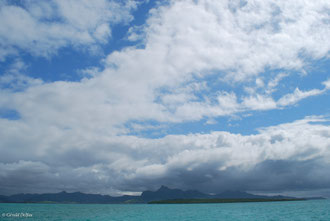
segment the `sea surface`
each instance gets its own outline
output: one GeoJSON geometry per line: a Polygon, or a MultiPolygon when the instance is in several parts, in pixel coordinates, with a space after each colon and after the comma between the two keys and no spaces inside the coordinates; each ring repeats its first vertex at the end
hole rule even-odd
{"type": "Polygon", "coordinates": [[[76,220],[97,220],[102,221],[117,220],[140,221],[146,220],[169,221],[181,220],[192,221],[198,220],[245,221],[257,221],[255,220],[265,221],[269,220],[278,221],[286,220],[293,221],[312,221],[316,220],[323,221],[330,221],[330,200],[311,200],[309,201],[271,202],[236,203],[216,204],[155,204],[151,205],[147,204],[109,204],[105,205],[99,204],[0,204],[0,220],[44,220],[48,221],[76,220]]]}

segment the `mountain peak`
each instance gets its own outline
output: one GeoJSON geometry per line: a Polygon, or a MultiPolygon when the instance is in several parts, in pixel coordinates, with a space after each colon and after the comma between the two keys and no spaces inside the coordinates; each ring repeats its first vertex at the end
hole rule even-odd
{"type": "Polygon", "coordinates": [[[202,193],[198,191],[189,190],[185,191],[180,189],[171,189],[163,185],[157,190],[155,191],[146,191],[142,192],[141,196],[144,201],[160,200],[167,199],[176,199],[181,198],[179,199],[199,198],[206,198],[210,197],[206,194],[202,193]]]}
{"type": "Polygon", "coordinates": [[[171,189],[163,185],[156,191],[170,190],[171,189]]]}

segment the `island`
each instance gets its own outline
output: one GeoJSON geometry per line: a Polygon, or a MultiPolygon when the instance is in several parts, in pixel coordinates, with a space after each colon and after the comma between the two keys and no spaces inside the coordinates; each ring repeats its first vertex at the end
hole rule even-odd
{"type": "Polygon", "coordinates": [[[107,195],[95,194],[89,194],[78,192],[73,192],[71,193],[64,191],[57,193],[29,194],[17,194],[9,196],[0,196],[0,203],[38,203],[49,204],[53,203],[72,204],[127,204],[146,203],[155,204],[178,203],[223,203],[246,202],[258,202],[281,201],[290,201],[314,199],[321,199],[321,197],[305,198],[304,199],[281,195],[271,196],[257,195],[242,191],[233,190],[229,191],[225,191],[217,194],[210,194],[201,192],[197,190],[190,190],[172,189],[162,185],[158,190],[154,191],[147,190],[136,196],[130,195],[117,196],[117,197],[107,195]]]}
{"type": "Polygon", "coordinates": [[[264,199],[266,198],[261,198],[241,199],[218,199],[210,198],[208,199],[179,199],[165,200],[161,200],[148,202],[148,204],[192,204],[211,203],[228,203],[257,202],[265,202],[284,201],[300,201],[307,200],[304,198],[286,198],[288,199],[283,198],[283,199],[270,198],[264,199]]]}

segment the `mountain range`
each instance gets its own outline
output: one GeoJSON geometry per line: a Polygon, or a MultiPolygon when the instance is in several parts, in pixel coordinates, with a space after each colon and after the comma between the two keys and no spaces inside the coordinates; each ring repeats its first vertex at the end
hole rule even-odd
{"type": "Polygon", "coordinates": [[[194,190],[188,190],[186,191],[178,189],[171,189],[165,186],[161,186],[157,191],[145,191],[139,196],[124,195],[117,197],[113,197],[108,195],[92,194],[87,194],[79,192],[68,193],[64,191],[57,193],[33,194],[17,194],[9,196],[0,196],[0,203],[71,203],[94,204],[105,204],[128,203],[147,203],[153,201],[161,200],[180,199],[294,199],[294,197],[284,196],[280,195],[274,196],[270,196],[256,195],[241,191],[226,191],[219,194],[212,195],[204,193],[194,190]]]}

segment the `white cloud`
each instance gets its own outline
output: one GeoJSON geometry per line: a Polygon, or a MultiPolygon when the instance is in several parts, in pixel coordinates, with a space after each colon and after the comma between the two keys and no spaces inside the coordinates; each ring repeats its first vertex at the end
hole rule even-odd
{"type": "Polygon", "coordinates": [[[266,92],[268,94],[270,94],[274,92],[275,90],[276,92],[276,88],[281,80],[289,75],[285,73],[279,73],[279,74],[275,76],[275,78],[269,81],[267,85],[266,92]]]}
{"type": "MultiPolygon", "coordinates": [[[[224,2],[204,1],[174,1],[168,6],[164,6],[154,11],[146,26],[146,48],[137,50],[133,48],[112,54],[107,58],[107,62],[116,65],[118,73],[122,74],[122,78],[131,78],[133,73],[140,73],[133,77],[132,84],[147,84],[149,89],[158,88],[169,88],[182,87],[187,82],[204,80],[204,77],[220,72],[220,77],[242,81],[249,80],[252,76],[259,75],[267,68],[276,69],[303,70],[305,58],[316,59],[327,56],[330,46],[322,41],[315,41],[315,39],[326,39],[329,34],[327,24],[324,20],[329,3],[322,1],[317,1],[307,5],[302,2],[291,3],[287,1],[272,3],[258,1],[248,2],[242,5],[224,2]],[[191,14],[196,15],[191,18],[191,14]]],[[[294,101],[284,104],[284,97],[278,105],[271,95],[275,90],[278,84],[288,74],[279,74],[272,80],[268,81],[268,85],[263,85],[262,78],[257,77],[258,87],[264,90],[267,95],[259,94],[244,98],[243,107],[237,106],[230,111],[225,110],[225,105],[218,104],[214,99],[217,95],[204,90],[207,96],[196,100],[195,92],[180,94],[168,92],[164,94],[163,104],[176,114],[180,119],[199,119],[206,115],[221,116],[248,109],[257,110],[267,110],[296,103],[300,99],[307,97],[307,94],[294,101]],[[174,103],[167,105],[170,98],[174,103]]],[[[125,84],[131,84],[128,79],[125,84]]]]}
{"type": "MultiPolygon", "coordinates": [[[[288,106],[297,104],[300,100],[310,97],[319,95],[323,94],[330,89],[327,86],[327,81],[321,83],[325,85],[324,89],[314,89],[306,91],[302,91],[298,88],[295,89],[293,93],[289,93],[284,95],[279,99],[276,102],[268,93],[273,91],[273,87],[269,87],[266,91],[265,89],[265,94],[254,94],[248,97],[244,98],[242,103],[243,109],[242,107],[241,111],[250,110],[267,110],[281,108],[288,106]]],[[[239,109],[235,110],[239,112],[239,109]]]]}
{"type": "Polygon", "coordinates": [[[281,106],[285,106],[294,104],[303,99],[308,97],[318,95],[324,93],[324,90],[321,90],[315,89],[307,91],[302,91],[298,89],[300,88],[296,88],[294,92],[292,94],[288,94],[284,96],[280,99],[279,98],[278,105],[281,106]]]}
{"type": "Polygon", "coordinates": [[[100,0],[92,1],[81,1],[77,4],[73,1],[54,0],[45,2],[33,1],[24,1],[22,7],[12,4],[2,4],[0,10],[0,60],[4,60],[8,55],[18,53],[17,48],[21,49],[34,55],[43,56],[48,56],[57,52],[59,48],[67,46],[76,46],[85,45],[89,47],[108,42],[111,35],[111,27],[115,24],[121,22],[129,22],[132,18],[130,11],[136,8],[136,3],[133,1],[128,1],[124,4],[113,1],[100,0]]]}
{"type": "Polygon", "coordinates": [[[266,66],[273,68],[281,68],[298,69],[302,67],[304,61],[299,57],[301,51],[310,56],[316,58],[327,55],[329,48],[329,44],[324,45],[324,41],[317,41],[313,39],[326,39],[329,34],[326,23],[323,19],[327,16],[326,11],[330,4],[325,1],[317,1],[307,5],[302,1],[295,2],[289,1],[279,1],[275,3],[260,1],[249,1],[243,6],[238,6],[233,10],[228,10],[229,1],[216,2],[203,0],[205,1],[173,1],[170,7],[164,7],[156,11],[153,17],[149,20],[147,49],[164,46],[161,50],[166,50],[168,57],[168,62],[181,72],[185,73],[194,72],[199,72],[206,69],[234,70],[234,75],[230,71],[227,77],[239,80],[263,71],[266,66]],[[191,18],[191,14],[196,15],[191,18]]]}
{"type": "Polygon", "coordinates": [[[26,89],[26,88],[35,86],[43,84],[42,80],[24,75],[27,66],[22,60],[18,59],[17,60],[13,62],[5,72],[0,75],[0,88],[5,88],[4,92],[5,91],[10,92],[21,91],[26,89]]]}
{"type": "MultiPolygon", "coordinates": [[[[105,70],[95,69],[88,70],[92,77],[78,82],[56,82],[33,86],[19,93],[7,93],[0,99],[10,101],[10,106],[19,112],[24,122],[39,124],[44,126],[55,125],[60,128],[83,128],[91,131],[96,130],[111,134],[124,133],[128,131],[123,124],[132,120],[155,120],[161,122],[177,122],[199,120],[205,117],[214,117],[230,115],[249,110],[266,110],[293,105],[303,98],[323,93],[323,90],[297,91],[282,97],[278,102],[272,96],[280,80],[287,75],[281,73],[273,78],[261,73],[265,68],[276,69],[302,69],[305,61],[301,56],[301,52],[313,59],[326,56],[330,47],[327,41],[320,41],[330,34],[326,21],[328,1],[315,1],[309,4],[299,1],[294,3],[283,1],[272,3],[255,1],[240,5],[205,0],[194,3],[190,1],[176,1],[153,10],[144,28],[146,39],[145,48],[140,49],[133,47],[114,52],[105,59],[105,70]],[[218,78],[231,79],[242,81],[227,84],[243,87],[253,79],[258,85],[246,95],[237,95],[234,90],[224,90],[219,86],[210,86],[213,82],[207,78],[218,74],[218,78]]],[[[74,33],[77,44],[96,41],[93,36],[104,40],[103,33],[107,33],[106,24],[130,19],[129,10],[132,6],[121,6],[113,2],[93,1],[93,8],[88,1],[77,6],[70,1],[59,1],[56,15],[67,22],[50,24],[57,30],[57,26],[74,28],[74,32],[66,32],[61,29],[61,34],[54,34],[55,39],[49,37],[51,29],[43,24],[36,26],[38,19],[47,15],[39,13],[52,9],[37,9],[48,5],[33,5],[27,9],[6,5],[1,8],[1,16],[25,16],[23,23],[15,18],[1,20],[5,22],[14,22],[11,32],[2,32],[7,39],[30,49],[30,44],[38,34],[47,45],[46,49],[57,48],[57,44],[68,44],[62,39],[67,39],[66,33],[74,33]],[[35,27],[28,30],[24,38],[16,33],[23,27],[35,27]],[[80,14],[76,11],[86,11],[86,17],[79,19],[80,14]]],[[[4,31],[9,27],[7,23],[2,27],[4,31]]]]}
{"type": "Polygon", "coordinates": [[[328,79],[328,80],[323,82],[323,84],[324,84],[326,89],[329,90],[330,88],[330,79],[328,79]]]}
{"type": "Polygon", "coordinates": [[[260,95],[261,94],[258,94],[256,95],[244,98],[243,104],[247,109],[256,110],[264,110],[275,109],[276,107],[276,103],[273,99],[272,97],[260,95]]]}

